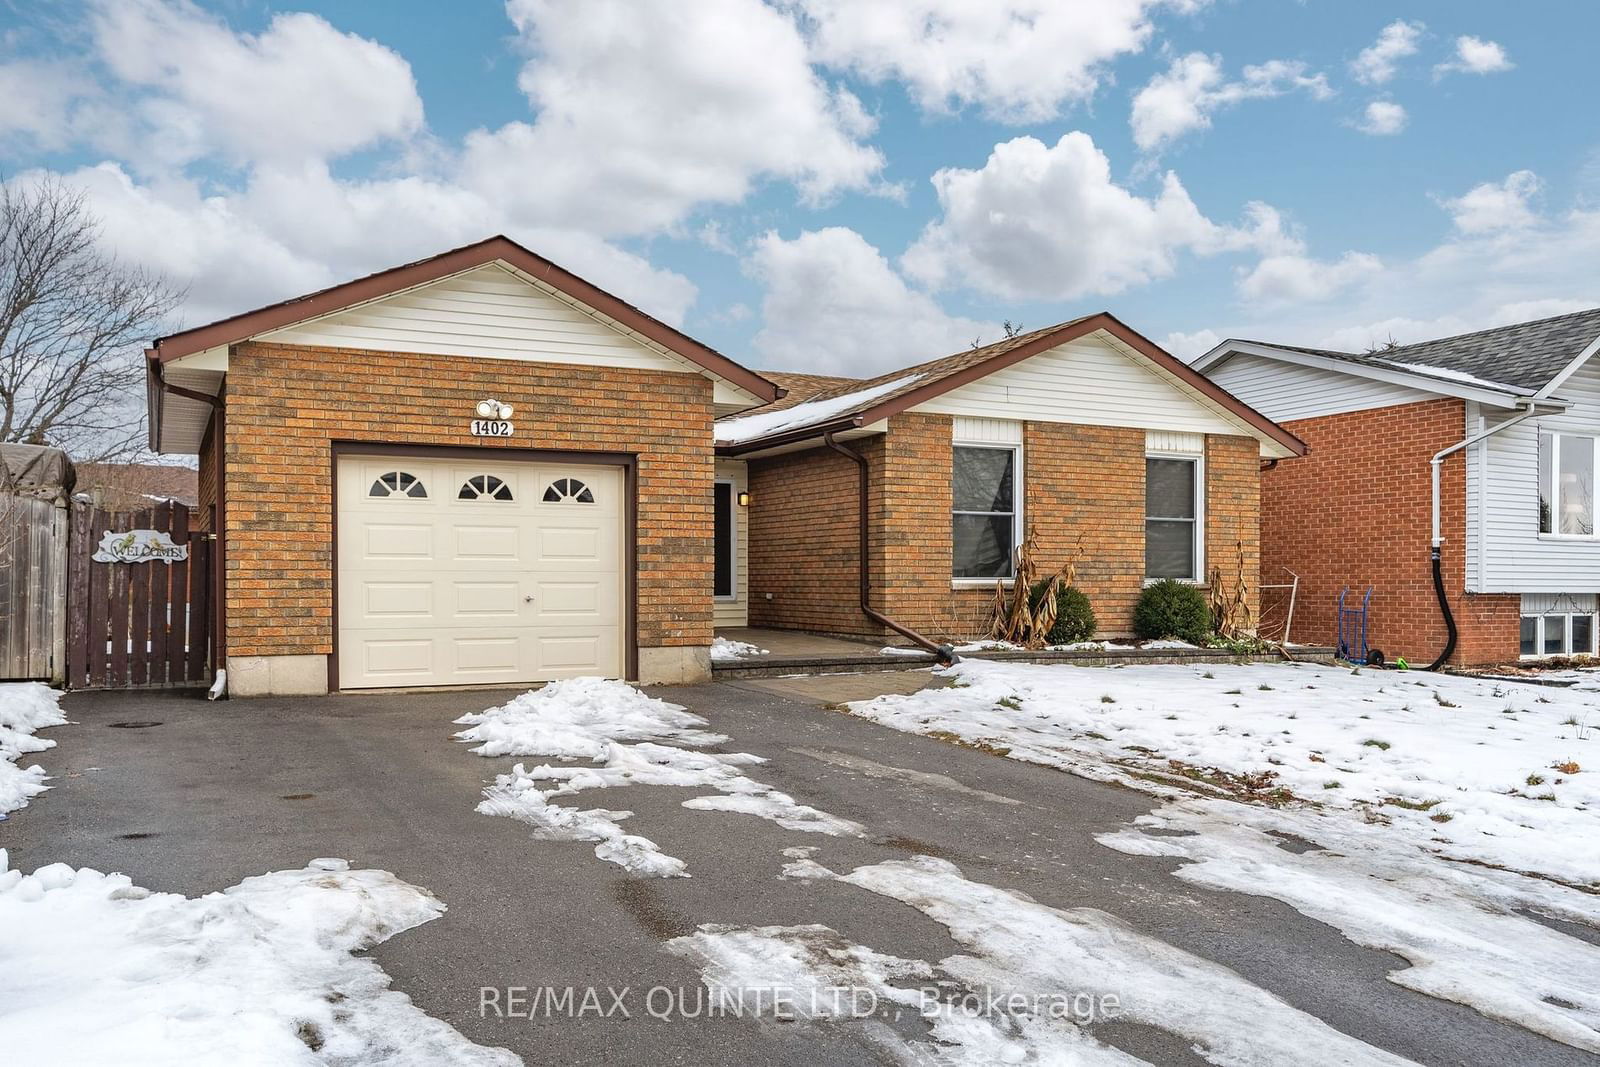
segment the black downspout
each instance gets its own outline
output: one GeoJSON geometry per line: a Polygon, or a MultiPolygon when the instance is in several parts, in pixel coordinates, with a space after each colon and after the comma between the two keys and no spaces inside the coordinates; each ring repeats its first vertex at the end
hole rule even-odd
{"type": "Polygon", "coordinates": [[[1447,640],[1444,648],[1437,658],[1426,670],[1437,671],[1447,662],[1455,650],[1458,634],[1457,627],[1448,601],[1441,568],[1441,547],[1436,545],[1431,548],[1431,559],[1434,588],[1438,604],[1447,629],[1447,640]]]}
{"type": "Polygon", "coordinates": [[[858,527],[859,531],[859,590],[861,611],[871,620],[903,636],[936,656],[940,664],[948,666],[958,661],[952,646],[939,644],[911,629],[896,622],[874,609],[870,603],[869,532],[869,467],[865,457],[837,442],[831,431],[822,437],[828,447],[850,459],[859,469],[858,527]]]}

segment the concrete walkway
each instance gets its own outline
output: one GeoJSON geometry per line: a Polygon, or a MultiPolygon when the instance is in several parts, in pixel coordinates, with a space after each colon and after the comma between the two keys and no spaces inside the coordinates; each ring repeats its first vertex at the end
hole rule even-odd
{"type": "MultiPolygon", "coordinates": [[[[330,855],[392,871],[447,901],[448,915],[378,946],[372,954],[420,1006],[482,1044],[509,1046],[532,1062],[833,1064],[871,1062],[880,1055],[857,1023],[812,1026],[729,1019],[662,1022],[647,1018],[502,1020],[478,1015],[481,986],[700,987],[697,970],[659,945],[704,923],[759,925],[825,924],[879,951],[933,962],[961,951],[941,927],[912,909],[846,885],[782,879],[783,848],[817,845],[816,860],[835,870],[919,854],[947,857],[972,879],[1027,893],[1048,906],[1100,908],[1173,945],[1216,961],[1347,1033],[1425,1064],[1579,1064],[1584,1055],[1385,981],[1397,958],[1355,947],[1335,932],[1271,900],[1198,888],[1170,877],[1170,860],[1129,857],[1094,843],[1093,835],[1120,827],[1152,806],[1142,794],[884,729],[816,705],[843,692],[760,681],[663,690],[733,738],[722,750],[754,752],[771,760],[751,774],[807,803],[868,826],[865,841],[798,833],[743,815],[685,809],[686,789],[634,787],[580,803],[633,809],[626,825],[687,862],[692,878],[643,881],[595,858],[588,844],[536,841],[514,820],[475,814],[480,788],[515,760],[477,758],[451,739],[453,718],[511,696],[478,692],[218,702],[158,694],[69,695],[64,706],[76,724],[49,731],[59,746],[38,756],[56,786],[0,826],[0,843],[23,870],[54,861],[127,873],[141,886],[192,894],[221,889],[252,875],[330,855]]],[[[1095,1029],[1100,1037],[1158,1064],[1198,1064],[1185,1042],[1152,1028],[1115,1024],[1095,1029]]]]}

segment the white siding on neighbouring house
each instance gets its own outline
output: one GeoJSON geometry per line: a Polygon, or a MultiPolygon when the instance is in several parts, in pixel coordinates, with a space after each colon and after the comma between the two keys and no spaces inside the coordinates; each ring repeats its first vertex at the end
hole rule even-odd
{"type": "Polygon", "coordinates": [[[494,263],[416,288],[259,336],[259,340],[276,343],[502,359],[698,373],[698,368],[652,347],[566,299],[494,263]]]}
{"type": "Polygon", "coordinates": [[[1248,353],[1239,353],[1231,356],[1207,375],[1218,384],[1266,416],[1280,422],[1404,404],[1432,399],[1438,394],[1321,368],[1302,366],[1248,353]]]}
{"type": "Polygon", "coordinates": [[[735,525],[735,599],[714,599],[714,628],[743,627],[748,626],[748,560],[749,550],[747,509],[737,504],[737,494],[748,491],[747,464],[743,460],[719,459],[715,463],[715,478],[720,481],[732,481],[734,498],[733,514],[735,525]]]}
{"type": "MultiPolygon", "coordinates": [[[[1552,538],[1538,533],[1537,448],[1540,429],[1600,436],[1600,365],[1591,360],[1556,390],[1559,397],[1572,402],[1571,410],[1561,415],[1536,418],[1496,435],[1479,447],[1479,470],[1468,467],[1469,532],[1467,541],[1469,588],[1479,592],[1565,593],[1600,589],[1600,538],[1552,538]],[[1482,538],[1480,542],[1476,527],[1481,516],[1482,538]]],[[[1481,414],[1486,426],[1505,419],[1511,412],[1485,408],[1481,414]]],[[[1477,414],[1469,410],[1468,423],[1473,430],[1479,425],[1477,414]]]]}
{"type": "Polygon", "coordinates": [[[1248,436],[1252,431],[1222,413],[1139,356],[1092,335],[1053,348],[911,408],[916,412],[985,418],[1148,428],[1248,436]]]}

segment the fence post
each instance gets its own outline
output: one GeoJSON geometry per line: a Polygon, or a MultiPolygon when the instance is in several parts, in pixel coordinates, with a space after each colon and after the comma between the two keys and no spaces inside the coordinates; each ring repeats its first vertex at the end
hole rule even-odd
{"type": "Polygon", "coordinates": [[[50,670],[50,684],[65,689],[68,681],[67,636],[71,517],[70,502],[58,502],[52,511],[52,534],[49,551],[51,558],[52,587],[50,591],[52,623],[50,670]]]}

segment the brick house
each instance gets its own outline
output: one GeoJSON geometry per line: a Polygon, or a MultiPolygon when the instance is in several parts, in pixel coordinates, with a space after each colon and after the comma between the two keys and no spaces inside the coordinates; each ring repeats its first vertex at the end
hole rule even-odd
{"type": "Polygon", "coordinates": [[[157,452],[198,455],[202,526],[217,538],[216,650],[234,696],[404,686],[515,684],[590,673],[657,683],[705,678],[714,628],[752,623],[878,636],[888,628],[864,615],[858,589],[857,461],[823,442],[864,455],[872,517],[866,529],[873,610],[942,635],[963,636],[1026,523],[1037,525],[1052,557],[1083,538],[1082,574],[1110,628],[1120,629],[1146,572],[1145,529],[1160,539],[1159,565],[1203,577],[1206,559],[1241,552],[1255,569],[1257,461],[1304,451],[1295,438],[1108,316],[1095,316],[903,372],[890,390],[830,379],[757,374],[501,236],[385,272],[159,339],[148,351],[151,445],[157,452]],[[1146,516],[1146,470],[1155,471],[1170,515],[1146,516]],[[717,443],[764,420],[786,428],[717,443]]]}
{"type": "Polygon", "coordinates": [[[1432,663],[1452,642],[1433,580],[1432,546],[1439,546],[1439,571],[1456,634],[1449,663],[1482,664],[1597,652],[1600,552],[1594,521],[1600,399],[1600,309],[1362,354],[1235,340],[1224,341],[1195,361],[1193,366],[1295,433],[1313,448],[1309,457],[1265,471],[1262,478],[1262,567],[1265,581],[1287,568],[1301,578],[1295,628],[1305,641],[1332,641],[1335,597],[1347,585],[1355,598],[1372,588],[1370,645],[1419,665],[1432,663]],[[1438,527],[1434,528],[1432,467],[1438,466],[1438,527]]]}

